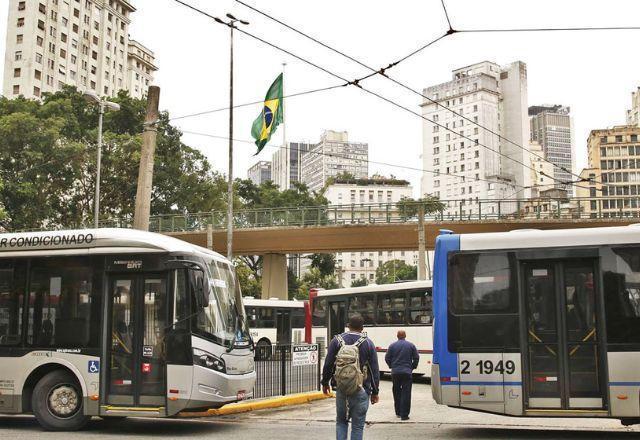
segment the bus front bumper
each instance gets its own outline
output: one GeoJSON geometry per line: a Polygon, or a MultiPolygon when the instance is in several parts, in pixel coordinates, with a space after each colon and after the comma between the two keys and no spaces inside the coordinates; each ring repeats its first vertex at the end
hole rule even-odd
{"type": "Polygon", "coordinates": [[[254,372],[236,375],[230,375],[215,371],[199,366],[194,366],[191,397],[188,408],[217,408],[226,404],[253,397],[253,390],[256,380],[256,373],[254,372]]]}

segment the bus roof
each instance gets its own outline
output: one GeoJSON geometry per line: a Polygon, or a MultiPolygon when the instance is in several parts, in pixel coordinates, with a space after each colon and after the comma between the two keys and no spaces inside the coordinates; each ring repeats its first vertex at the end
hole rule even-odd
{"type": "Polygon", "coordinates": [[[566,229],[550,230],[516,230],[508,232],[488,233],[460,234],[460,250],[485,250],[565,247],[572,246],[592,246],[640,243],[640,223],[626,226],[612,227],[566,229]]]}
{"type": "Polygon", "coordinates": [[[0,233],[0,258],[7,257],[34,256],[67,255],[106,254],[113,253],[142,253],[175,252],[198,253],[202,255],[225,260],[220,254],[169,236],[150,232],[131,229],[126,229],[104,228],[106,229],[92,229],[32,232],[20,233],[0,233]]]}
{"type": "Polygon", "coordinates": [[[304,301],[292,300],[266,299],[259,299],[244,297],[243,302],[245,306],[258,307],[290,308],[304,308],[304,301]]]}
{"type": "Polygon", "coordinates": [[[355,287],[336,289],[318,291],[318,297],[339,295],[360,294],[383,292],[402,290],[426,288],[432,288],[432,280],[425,280],[423,281],[415,281],[401,282],[389,284],[372,284],[361,287],[355,287]]]}

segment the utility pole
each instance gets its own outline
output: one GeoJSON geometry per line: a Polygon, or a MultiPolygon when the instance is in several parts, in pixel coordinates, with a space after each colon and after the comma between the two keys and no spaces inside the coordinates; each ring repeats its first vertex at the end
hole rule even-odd
{"type": "Polygon", "coordinates": [[[234,59],[233,42],[235,25],[236,21],[248,26],[249,22],[235,18],[232,14],[228,13],[225,15],[231,20],[226,22],[216,16],[215,20],[219,23],[227,25],[230,29],[230,71],[229,94],[229,131],[228,164],[228,192],[227,196],[228,200],[227,213],[227,258],[232,261],[233,255],[233,165],[233,114],[234,110],[233,105],[234,100],[233,97],[234,59]]]}
{"type": "Polygon", "coordinates": [[[133,227],[140,230],[149,231],[149,226],[151,196],[153,181],[154,158],[156,145],[157,133],[157,124],[159,117],[159,108],[160,88],[156,86],[150,86],[148,91],[146,115],[144,125],[144,129],[142,137],[142,145],[136,197],[133,227]]]}
{"type": "Polygon", "coordinates": [[[418,280],[426,280],[426,261],[425,259],[426,245],[424,223],[425,209],[424,205],[420,204],[418,211],[418,242],[419,246],[418,265],[418,280]]]}

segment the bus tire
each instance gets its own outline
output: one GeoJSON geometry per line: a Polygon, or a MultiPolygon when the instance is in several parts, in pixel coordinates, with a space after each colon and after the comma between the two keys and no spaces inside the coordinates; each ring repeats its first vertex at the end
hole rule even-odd
{"type": "Polygon", "coordinates": [[[47,374],[36,384],[32,396],[32,410],[38,422],[46,431],[72,431],[82,429],[90,419],[90,416],[84,415],[82,390],[74,375],[64,370],[56,370],[47,374]]]}

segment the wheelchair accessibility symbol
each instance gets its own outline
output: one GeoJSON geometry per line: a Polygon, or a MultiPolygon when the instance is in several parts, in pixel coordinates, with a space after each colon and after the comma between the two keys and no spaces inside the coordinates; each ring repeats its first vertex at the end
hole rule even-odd
{"type": "Polygon", "coordinates": [[[100,369],[100,361],[98,360],[92,360],[88,361],[88,372],[91,373],[99,373],[100,369]]]}

